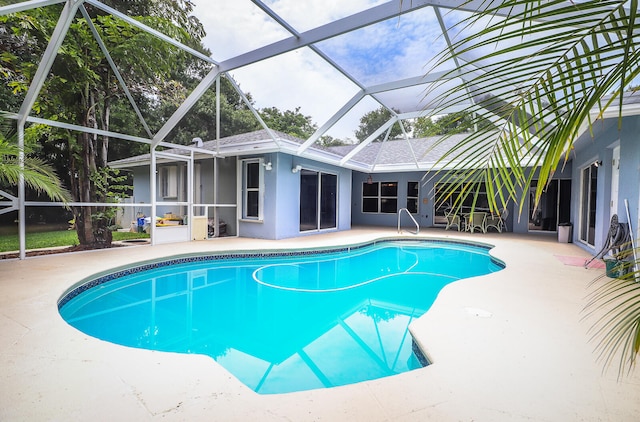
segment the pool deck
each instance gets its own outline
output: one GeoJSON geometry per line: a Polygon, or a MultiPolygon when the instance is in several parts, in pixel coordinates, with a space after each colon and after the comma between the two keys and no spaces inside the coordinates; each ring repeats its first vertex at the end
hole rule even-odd
{"type": "Polygon", "coordinates": [[[395,376],[342,387],[278,395],[259,395],[248,389],[209,357],[133,349],[104,342],[88,336],[67,325],[58,314],[56,302],[69,287],[87,276],[121,265],[183,253],[257,249],[304,248],[355,243],[385,236],[398,236],[395,230],[358,228],[351,231],[276,241],[230,238],[170,245],[140,246],[30,258],[26,260],[0,260],[0,421],[197,421],[510,421],[637,421],[640,417],[640,370],[618,382],[616,366],[604,373],[594,354],[587,332],[591,322],[581,320],[589,283],[604,273],[604,269],[591,269],[563,264],[557,256],[589,258],[589,254],[575,245],[558,243],[555,237],[505,234],[466,234],[434,229],[421,230],[420,238],[461,238],[496,245],[491,254],[507,263],[505,271],[456,282],[443,288],[431,309],[411,325],[412,332],[433,362],[431,366],[395,376]]]}

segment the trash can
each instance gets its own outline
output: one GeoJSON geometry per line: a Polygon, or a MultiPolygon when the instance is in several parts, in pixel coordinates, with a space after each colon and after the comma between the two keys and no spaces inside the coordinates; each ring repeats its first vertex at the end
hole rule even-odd
{"type": "Polygon", "coordinates": [[[572,241],[572,223],[560,223],[558,226],[558,242],[561,243],[571,243],[572,241]]]}
{"type": "Polygon", "coordinates": [[[137,225],[138,233],[142,233],[144,232],[145,218],[144,216],[137,218],[137,225]]]}

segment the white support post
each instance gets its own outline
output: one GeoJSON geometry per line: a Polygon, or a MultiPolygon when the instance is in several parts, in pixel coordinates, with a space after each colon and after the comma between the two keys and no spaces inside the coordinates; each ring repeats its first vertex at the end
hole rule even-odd
{"type": "Polygon", "coordinates": [[[18,158],[20,171],[18,185],[18,203],[19,247],[19,259],[24,260],[26,257],[26,220],[25,197],[24,163],[24,124],[21,120],[18,124],[18,138],[19,156],[18,158]]]}
{"type": "MultiPolygon", "coordinates": [[[[218,199],[218,180],[219,182],[218,174],[218,159],[217,155],[213,157],[213,204],[214,202],[213,213],[214,237],[219,237],[219,228],[218,199]]],[[[216,153],[219,154],[219,143],[221,131],[220,129],[221,115],[221,76],[219,73],[216,83],[216,153]]],[[[207,219],[208,217],[208,211],[207,213],[207,219]]]]}
{"type": "Polygon", "coordinates": [[[195,169],[194,160],[194,153],[195,152],[191,151],[189,160],[187,163],[187,200],[188,204],[187,217],[187,228],[189,235],[190,240],[194,239],[193,238],[193,232],[192,234],[194,211],[193,213],[194,197],[194,173],[195,169]]]}
{"type": "Polygon", "coordinates": [[[157,196],[156,159],[156,155],[155,146],[151,145],[150,150],[150,197],[151,195],[150,229],[151,245],[156,245],[156,219],[155,217],[157,213],[157,196]]]}

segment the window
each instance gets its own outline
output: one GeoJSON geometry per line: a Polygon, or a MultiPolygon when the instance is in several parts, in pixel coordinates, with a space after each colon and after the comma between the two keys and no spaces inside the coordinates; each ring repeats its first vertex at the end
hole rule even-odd
{"type": "Polygon", "coordinates": [[[372,182],[370,183],[363,183],[363,190],[362,213],[377,213],[379,209],[379,182],[372,182]]]}
{"type": "Polygon", "coordinates": [[[409,212],[413,214],[417,214],[418,212],[419,182],[407,182],[407,194],[406,207],[409,212]]]}
{"type": "Polygon", "coordinates": [[[582,170],[582,177],[580,224],[580,240],[592,246],[596,245],[595,244],[596,204],[597,190],[597,186],[598,166],[594,163],[582,170]]]}
{"type": "Polygon", "coordinates": [[[305,231],[335,228],[337,220],[336,218],[337,204],[337,175],[308,170],[305,169],[300,171],[300,232],[305,231]]]}
{"type": "Polygon", "coordinates": [[[164,166],[160,168],[160,192],[162,198],[177,198],[178,193],[177,190],[178,185],[177,174],[177,166],[164,166]]]}
{"type": "Polygon", "coordinates": [[[396,213],[398,201],[397,199],[398,183],[396,182],[365,182],[363,185],[363,194],[362,209],[363,213],[396,213]]]}
{"type": "Polygon", "coordinates": [[[252,161],[243,161],[243,172],[242,176],[243,190],[243,205],[242,218],[247,219],[262,220],[262,204],[261,180],[262,178],[260,162],[259,160],[254,160],[252,161]]]}

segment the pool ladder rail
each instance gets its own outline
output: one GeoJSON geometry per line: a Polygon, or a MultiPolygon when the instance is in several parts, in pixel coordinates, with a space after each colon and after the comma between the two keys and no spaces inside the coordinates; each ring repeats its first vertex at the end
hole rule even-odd
{"type": "Polygon", "coordinates": [[[407,208],[402,208],[397,211],[398,216],[398,220],[397,225],[398,229],[398,233],[401,233],[401,225],[400,227],[402,211],[403,212],[404,210],[410,218],[412,220],[416,227],[416,231],[414,232],[409,232],[416,235],[419,234],[420,229],[419,225],[407,208]]]}

